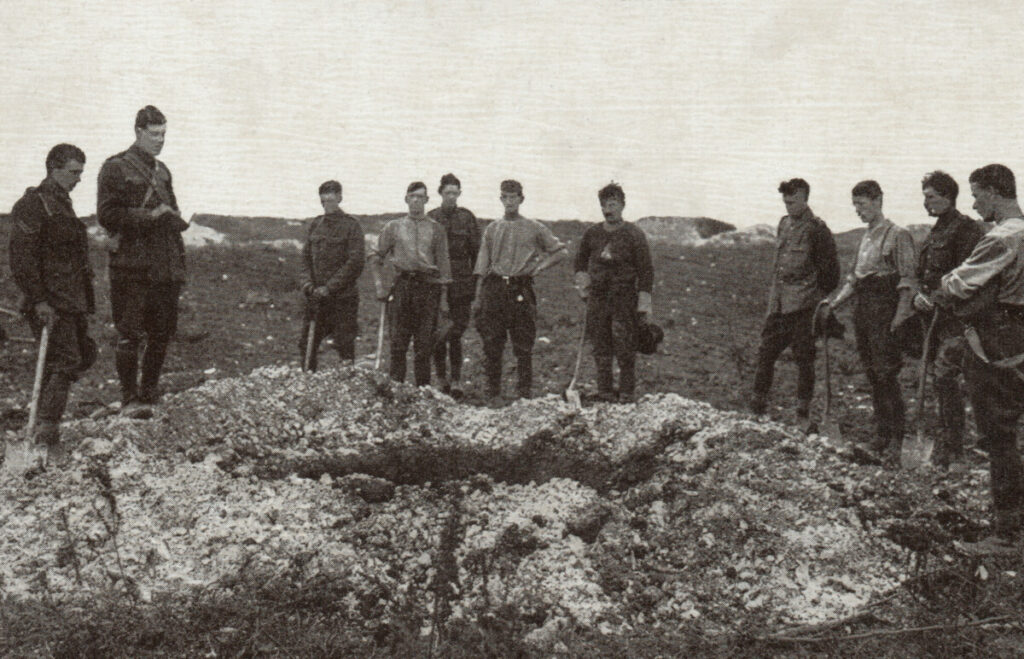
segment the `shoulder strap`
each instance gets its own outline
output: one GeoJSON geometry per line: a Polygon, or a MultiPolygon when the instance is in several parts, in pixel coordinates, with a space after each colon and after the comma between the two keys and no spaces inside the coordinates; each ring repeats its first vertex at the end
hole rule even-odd
{"type": "Polygon", "coordinates": [[[129,151],[124,153],[124,159],[146,179],[149,185],[146,195],[141,206],[145,207],[153,193],[157,195],[161,201],[169,206],[175,206],[172,202],[164,193],[162,189],[157,185],[156,172],[160,165],[159,161],[154,158],[155,165],[152,171],[147,171],[143,163],[139,161],[135,155],[129,151]]]}

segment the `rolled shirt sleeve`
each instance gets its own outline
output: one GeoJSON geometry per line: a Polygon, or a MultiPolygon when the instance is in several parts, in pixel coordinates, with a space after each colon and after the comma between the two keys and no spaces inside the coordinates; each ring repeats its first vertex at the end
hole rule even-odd
{"type": "Polygon", "coordinates": [[[900,277],[896,288],[918,290],[917,269],[917,253],[911,234],[905,228],[895,231],[893,254],[894,265],[900,277]]]}
{"type": "Polygon", "coordinates": [[[944,276],[941,282],[942,288],[946,293],[961,299],[969,299],[988,282],[1016,259],[1016,253],[1007,245],[1001,241],[986,235],[979,242],[967,260],[944,276]]]}

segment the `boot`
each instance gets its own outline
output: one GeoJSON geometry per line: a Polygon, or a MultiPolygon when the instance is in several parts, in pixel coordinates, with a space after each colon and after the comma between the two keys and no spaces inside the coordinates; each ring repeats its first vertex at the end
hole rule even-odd
{"type": "Polygon", "coordinates": [[[528,354],[517,357],[517,397],[528,399],[531,397],[532,379],[532,355],[528,354]]]}
{"type": "Polygon", "coordinates": [[[126,405],[138,398],[138,387],[137,383],[138,365],[137,344],[120,341],[117,347],[115,357],[115,364],[120,383],[121,390],[122,406],[126,405]]]}
{"type": "Polygon", "coordinates": [[[167,350],[167,342],[151,342],[147,344],[143,357],[141,383],[139,394],[139,401],[149,405],[155,405],[159,402],[158,383],[167,350]]]}
{"type": "Polygon", "coordinates": [[[596,396],[597,400],[611,402],[616,400],[615,393],[613,387],[612,358],[610,357],[600,356],[602,357],[595,357],[596,376],[596,380],[598,392],[596,396]]]}
{"type": "Polygon", "coordinates": [[[635,391],[636,387],[635,357],[631,355],[624,359],[620,357],[618,360],[619,366],[619,388],[618,401],[624,403],[633,403],[636,399],[635,391]]]}
{"type": "Polygon", "coordinates": [[[751,413],[757,416],[765,415],[767,408],[767,398],[766,394],[760,394],[755,392],[752,396],[749,403],[749,409],[751,413]]]}

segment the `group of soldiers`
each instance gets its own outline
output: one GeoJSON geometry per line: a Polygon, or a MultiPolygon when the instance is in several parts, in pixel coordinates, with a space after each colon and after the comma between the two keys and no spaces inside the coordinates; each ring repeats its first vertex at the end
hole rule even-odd
{"type": "Polygon", "coordinates": [[[979,545],[986,551],[1012,550],[1011,540],[1019,539],[1024,525],[1024,474],[1016,441],[1016,426],[1024,407],[1024,217],[1016,199],[1015,175],[1004,165],[992,164],[973,171],[969,180],[975,208],[984,222],[996,224],[990,231],[956,209],[959,186],[949,174],[936,170],[921,181],[925,209],[936,221],[918,251],[909,231],[892,223],[882,212],[883,192],[875,180],[859,181],[851,190],[853,208],[867,226],[848,276],[837,294],[828,299],[841,282],[834,238],[828,228],[808,207],[810,184],[797,177],[778,186],[788,213],[779,222],[771,288],[750,402],[752,413],[765,414],[775,360],[790,346],[798,369],[796,414],[807,433],[815,429],[808,415],[814,386],[815,337],[841,335],[843,329],[833,312],[853,301],[853,327],[858,353],[870,385],[875,425],[874,437],[863,449],[880,457],[892,457],[899,452],[905,432],[905,407],[898,378],[904,353],[920,349],[923,359],[933,359],[941,430],[934,461],[942,469],[964,458],[965,407],[960,378],[964,379],[980,435],[978,446],[989,453],[995,534],[979,545]],[[930,345],[920,346],[922,334],[930,345]]]}
{"type": "MultiPolygon", "coordinates": [[[[442,392],[462,398],[462,336],[472,321],[482,338],[487,400],[492,407],[502,404],[503,352],[508,340],[515,358],[516,398],[530,398],[533,378],[532,350],[536,339],[537,301],[532,278],[568,258],[567,248],[545,224],[522,216],[519,211],[525,198],[520,181],[504,180],[499,187],[504,214],[482,231],[473,213],[457,204],[462,189],[459,179],[451,172],[440,179],[441,206],[427,213],[428,189],[422,181],[412,182],[406,190],[407,215],[386,223],[368,257],[364,253],[364,236],[358,221],[341,211],[342,185],[334,180],[323,183],[318,191],[325,214],[313,219],[303,251],[306,278],[302,286],[307,302],[299,348],[304,363],[315,370],[318,345],[328,335],[342,361],[354,361],[358,299],[357,281],[367,259],[373,273],[376,296],[386,311],[390,336],[389,376],[396,381],[405,381],[409,344],[413,345],[413,381],[418,387],[432,383],[432,366],[442,392]],[[395,269],[390,287],[384,272],[386,263],[395,269]]],[[[620,186],[612,182],[597,193],[605,221],[587,230],[574,261],[575,287],[586,303],[586,325],[597,369],[597,399],[605,401],[633,401],[636,389],[635,364],[639,335],[650,315],[653,272],[651,253],[642,230],[624,222],[625,193],[620,186]],[[618,361],[619,381],[615,388],[612,360],[618,361]]]]}
{"type": "MultiPolygon", "coordinates": [[[[976,169],[969,178],[976,212],[995,226],[990,232],[956,210],[958,185],[948,174],[936,170],[921,181],[925,209],[937,221],[918,251],[909,232],[891,222],[882,212],[883,193],[877,181],[862,181],[852,188],[852,205],[867,226],[849,275],[838,292],[840,273],[833,233],[808,207],[810,185],[797,177],[778,186],[787,212],[779,224],[772,282],[750,405],[755,414],[765,413],[776,359],[791,346],[798,368],[796,414],[809,433],[816,337],[842,334],[833,312],[852,300],[855,342],[871,387],[876,432],[867,449],[879,453],[898,451],[905,429],[905,409],[898,379],[904,347],[922,325],[932,325],[938,397],[942,434],[935,460],[942,467],[963,458],[964,404],[959,379],[964,376],[984,448],[990,455],[996,545],[1018,537],[1024,523],[1024,473],[1016,443],[1016,424],[1024,410],[1024,217],[1017,203],[1014,174],[1002,164],[976,169]]],[[[567,247],[542,223],[522,216],[523,186],[509,179],[499,185],[504,215],[482,229],[473,213],[458,205],[462,183],[451,173],[440,179],[441,206],[427,213],[428,187],[419,180],[408,185],[405,198],[409,214],[386,223],[373,249],[366,250],[361,224],[341,209],[342,185],[332,179],[318,188],[324,214],[312,220],[303,249],[305,310],[300,342],[303,363],[316,370],[320,341],[329,336],[342,361],[354,361],[359,299],[357,284],[368,260],[390,337],[389,377],[404,381],[408,346],[412,342],[414,384],[430,385],[433,368],[443,392],[462,397],[463,335],[472,321],[482,339],[487,399],[500,406],[504,347],[510,338],[515,359],[517,397],[531,396],[537,306],[532,278],[568,258],[567,247]],[[386,286],[385,264],[396,273],[386,286]]],[[[178,299],[186,277],[183,232],[189,225],[180,215],[168,168],[159,161],[168,122],[159,109],[148,105],[136,114],[134,144],[105,161],[98,176],[97,221],[109,234],[110,301],[118,337],[115,356],[123,415],[145,418],[159,399],[159,377],[177,322],[178,299]]],[[[88,317],[95,309],[86,225],[75,215],[69,194],[81,179],[87,157],[77,146],[61,143],[48,152],[44,182],[27,190],[13,208],[9,256],[13,278],[23,295],[21,310],[37,337],[49,335],[34,441],[47,446],[59,445],[59,426],[71,383],[95,362],[98,349],[88,333],[88,317]]],[[[625,191],[612,182],[597,192],[604,220],[586,229],[573,262],[575,288],[585,303],[584,331],[593,349],[598,400],[629,402],[636,396],[636,354],[642,333],[651,331],[653,272],[651,253],[642,230],[624,221],[625,191]]]]}

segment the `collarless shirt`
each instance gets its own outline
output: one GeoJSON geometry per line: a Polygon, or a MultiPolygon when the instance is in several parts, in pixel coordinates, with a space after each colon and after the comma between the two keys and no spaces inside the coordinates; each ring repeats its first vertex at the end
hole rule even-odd
{"type": "Polygon", "coordinates": [[[415,218],[407,216],[389,221],[385,226],[378,239],[378,246],[372,258],[380,265],[389,255],[392,263],[399,272],[424,274],[432,283],[448,284],[452,283],[451,269],[448,252],[447,241],[443,226],[426,216],[415,218]]]}
{"type": "Polygon", "coordinates": [[[895,274],[899,275],[897,288],[917,289],[916,269],[917,261],[913,240],[908,230],[883,217],[868,228],[860,242],[855,264],[848,280],[853,284],[870,276],[885,276],[895,274]]]}
{"type": "Polygon", "coordinates": [[[485,230],[476,262],[474,274],[484,276],[491,274],[506,277],[532,276],[535,269],[544,256],[563,249],[564,245],[547,226],[535,220],[520,216],[514,219],[505,218],[491,222],[485,230]]]}
{"type": "Polygon", "coordinates": [[[960,299],[969,299],[994,277],[999,277],[996,302],[1024,307],[1024,217],[1005,218],[980,239],[972,253],[964,262],[942,278],[941,284],[944,291],[960,299]]]}

